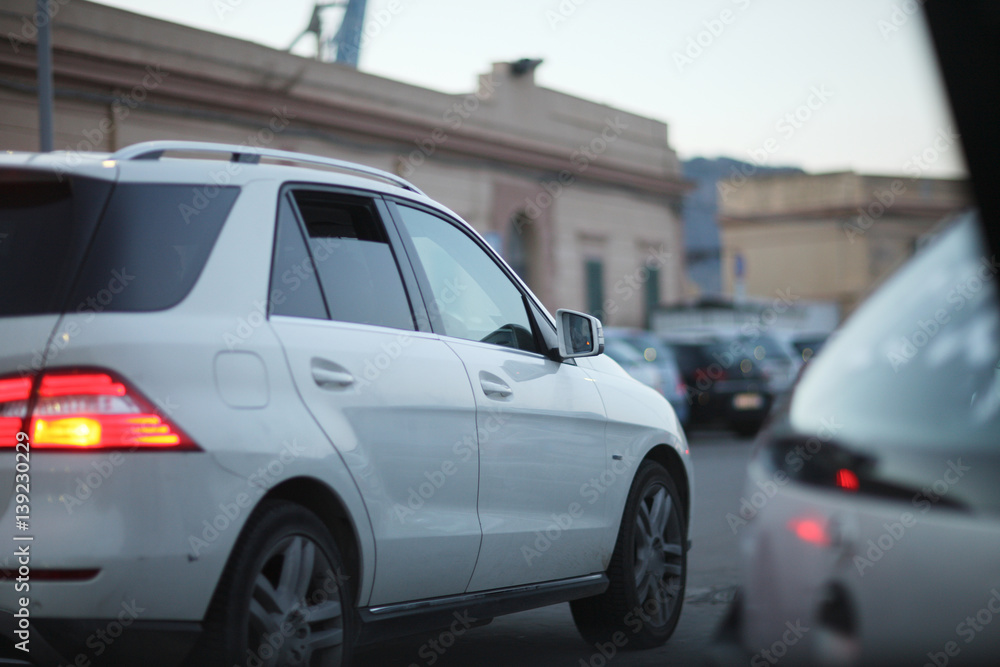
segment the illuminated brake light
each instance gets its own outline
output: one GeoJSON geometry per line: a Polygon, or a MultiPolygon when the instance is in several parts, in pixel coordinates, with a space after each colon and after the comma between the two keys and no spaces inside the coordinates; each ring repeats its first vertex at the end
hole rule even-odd
{"type": "Polygon", "coordinates": [[[31,378],[8,378],[0,380],[0,447],[14,447],[16,443],[16,434],[22,430],[23,419],[26,414],[28,401],[31,390],[31,378]]]}
{"type": "MultiPolygon", "coordinates": [[[[46,372],[40,379],[27,430],[34,449],[92,450],[97,449],[199,449],[188,437],[169,421],[160,416],[146,399],[108,372],[46,372]]],[[[10,378],[0,380],[0,447],[14,447],[17,433],[23,429],[32,387],[31,379],[10,378]]]]}
{"type": "Polygon", "coordinates": [[[840,488],[848,491],[855,492],[859,491],[860,483],[858,477],[854,472],[848,469],[841,469],[837,471],[836,480],[836,485],[840,488]]]}
{"type": "Polygon", "coordinates": [[[39,397],[47,397],[77,395],[95,395],[124,396],[127,392],[125,385],[114,381],[108,374],[74,374],[72,375],[47,375],[43,377],[39,393],[39,397]]]}
{"type": "Polygon", "coordinates": [[[788,523],[788,528],[801,540],[808,543],[820,546],[828,546],[832,543],[827,533],[825,525],[822,521],[810,518],[791,519],[788,523]]]}

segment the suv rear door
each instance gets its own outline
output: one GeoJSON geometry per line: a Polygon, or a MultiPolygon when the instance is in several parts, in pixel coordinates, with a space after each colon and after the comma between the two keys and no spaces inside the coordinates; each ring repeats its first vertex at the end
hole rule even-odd
{"type": "Polygon", "coordinates": [[[370,517],[377,546],[371,606],[465,592],[480,549],[481,533],[477,512],[478,463],[474,400],[462,362],[426,325],[427,317],[416,299],[412,305],[408,292],[415,289],[408,265],[396,249],[395,228],[384,224],[385,203],[375,195],[306,184],[287,186],[280,194],[271,294],[271,325],[282,342],[297,387],[305,403],[342,456],[360,490],[370,517]]]}

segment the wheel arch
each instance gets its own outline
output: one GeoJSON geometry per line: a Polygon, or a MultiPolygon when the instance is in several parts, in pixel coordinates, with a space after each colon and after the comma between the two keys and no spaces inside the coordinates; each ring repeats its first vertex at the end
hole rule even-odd
{"type": "Polygon", "coordinates": [[[650,460],[660,464],[665,468],[676,486],[684,506],[685,529],[690,536],[691,487],[686,468],[678,452],[672,447],[666,444],[659,444],[651,449],[642,460],[650,460]]]}
{"type": "Polygon", "coordinates": [[[352,594],[357,605],[360,592],[362,559],[360,551],[360,541],[355,524],[351,519],[345,503],[329,486],[314,478],[301,476],[286,480],[269,490],[262,500],[284,500],[298,504],[314,514],[329,530],[342,554],[348,571],[348,580],[354,587],[352,594]]]}

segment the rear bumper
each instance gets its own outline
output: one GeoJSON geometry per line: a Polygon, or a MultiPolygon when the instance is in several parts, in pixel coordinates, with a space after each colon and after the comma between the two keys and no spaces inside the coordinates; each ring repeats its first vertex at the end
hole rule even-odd
{"type": "Polygon", "coordinates": [[[28,653],[16,647],[24,639],[15,633],[17,625],[12,612],[0,608],[0,665],[28,665],[38,667],[54,667],[58,665],[90,665],[94,667],[120,665],[142,665],[146,667],[174,667],[182,665],[201,633],[201,623],[182,621],[144,621],[132,619],[33,619],[28,629],[28,653]]]}

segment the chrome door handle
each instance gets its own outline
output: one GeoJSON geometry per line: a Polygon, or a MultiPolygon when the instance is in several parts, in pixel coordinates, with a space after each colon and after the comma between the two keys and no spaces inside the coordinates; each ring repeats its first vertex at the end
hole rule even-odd
{"type": "Polygon", "coordinates": [[[505,384],[483,379],[481,379],[481,385],[485,394],[489,396],[498,396],[504,398],[511,396],[513,392],[511,388],[505,384]]]}
{"type": "Polygon", "coordinates": [[[355,380],[354,376],[344,368],[325,360],[319,359],[313,359],[311,365],[311,371],[313,379],[318,386],[325,389],[337,389],[344,388],[353,384],[355,380]]]}

